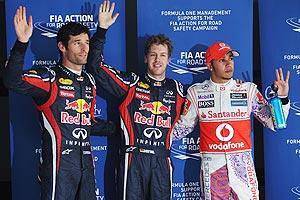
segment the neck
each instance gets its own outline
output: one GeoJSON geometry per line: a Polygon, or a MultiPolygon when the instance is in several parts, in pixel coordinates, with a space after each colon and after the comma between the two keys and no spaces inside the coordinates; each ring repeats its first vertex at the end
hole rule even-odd
{"type": "Polygon", "coordinates": [[[213,79],[212,75],[211,78],[210,78],[213,83],[218,85],[221,84],[223,85],[228,83],[231,79],[230,77],[230,79],[226,79],[218,80],[213,79]]]}
{"type": "Polygon", "coordinates": [[[212,77],[210,77],[213,82],[218,84],[222,84],[226,83],[232,79],[230,78],[218,78],[212,75],[210,76],[212,77]]]}
{"type": "Polygon", "coordinates": [[[148,73],[147,73],[150,78],[156,81],[163,81],[165,79],[165,75],[161,75],[159,76],[152,75],[148,73]]]}
{"type": "Polygon", "coordinates": [[[81,65],[81,68],[73,68],[75,67],[72,68],[63,64],[63,66],[72,72],[80,76],[81,75],[82,67],[81,65]]]}
{"type": "Polygon", "coordinates": [[[80,71],[81,73],[83,65],[80,65],[65,61],[62,62],[63,66],[64,66],[69,69],[76,71],[80,71]]]}

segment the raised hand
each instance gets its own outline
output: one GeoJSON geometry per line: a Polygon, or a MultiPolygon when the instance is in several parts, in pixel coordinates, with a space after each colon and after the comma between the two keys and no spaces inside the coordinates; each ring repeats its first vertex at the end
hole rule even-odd
{"type": "Polygon", "coordinates": [[[276,69],[276,80],[274,82],[274,86],[275,84],[278,88],[278,92],[277,90],[278,96],[288,96],[289,88],[289,84],[288,84],[290,73],[288,70],[285,80],[284,77],[283,73],[282,68],[280,68],[278,69],[280,70],[276,69]]]}
{"type": "Polygon", "coordinates": [[[117,13],[113,15],[114,10],[115,6],[115,3],[112,3],[110,7],[110,1],[103,0],[105,1],[100,5],[98,17],[99,26],[102,28],[107,29],[114,23],[119,15],[119,13],[117,13]]]}
{"type": "Polygon", "coordinates": [[[32,16],[30,16],[28,17],[28,21],[27,23],[26,14],[26,7],[20,6],[16,11],[16,13],[14,17],[14,26],[17,37],[17,39],[21,42],[25,43],[28,42],[30,37],[31,37],[33,30],[32,20],[32,16]]]}

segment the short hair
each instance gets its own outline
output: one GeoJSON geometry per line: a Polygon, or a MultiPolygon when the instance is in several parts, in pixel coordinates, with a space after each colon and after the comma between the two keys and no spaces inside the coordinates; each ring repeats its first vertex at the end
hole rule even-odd
{"type": "Polygon", "coordinates": [[[167,45],[168,49],[168,56],[170,57],[172,53],[173,49],[172,43],[170,39],[166,36],[163,34],[159,34],[157,35],[153,35],[148,38],[145,43],[144,52],[144,53],[146,56],[149,52],[150,48],[153,44],[162,45],[167,45]]]}
{"type": "MultiPolygon", "coordinates": [[[[85,26],[77,22],[70,22],[66,24],[65,24],[58,30],[57,37],[57,44],[60,42],[62,42],[65,47],[68,48],[68,43],[70,39],[70,36],[75,36],[79,35],[83,33],[86,33],[90,39],[90,34],[89,29],[85,26]]],[[[60,56],[62,57],[62,53],[63,52],[59,51],[60,52],[60,56]]]]}

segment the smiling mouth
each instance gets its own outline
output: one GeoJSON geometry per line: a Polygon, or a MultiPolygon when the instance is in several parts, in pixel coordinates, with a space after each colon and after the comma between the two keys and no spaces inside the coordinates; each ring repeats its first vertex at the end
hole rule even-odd
{"type": "Polygon", "coordinates": [[[152,65],[156,68],[159,68],[163,66],[160,64],[154,64],[152,65]]]}

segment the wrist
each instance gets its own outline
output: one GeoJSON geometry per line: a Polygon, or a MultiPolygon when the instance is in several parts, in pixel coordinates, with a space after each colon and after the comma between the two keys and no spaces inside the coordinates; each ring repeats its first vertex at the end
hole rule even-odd
{"type": "Polygon", "coordinates": [[[279,97],[282,103],[282,105],[285,105],[289,103],[289,98],[287,96],[283,98],[280,96],[279,97]]]}

